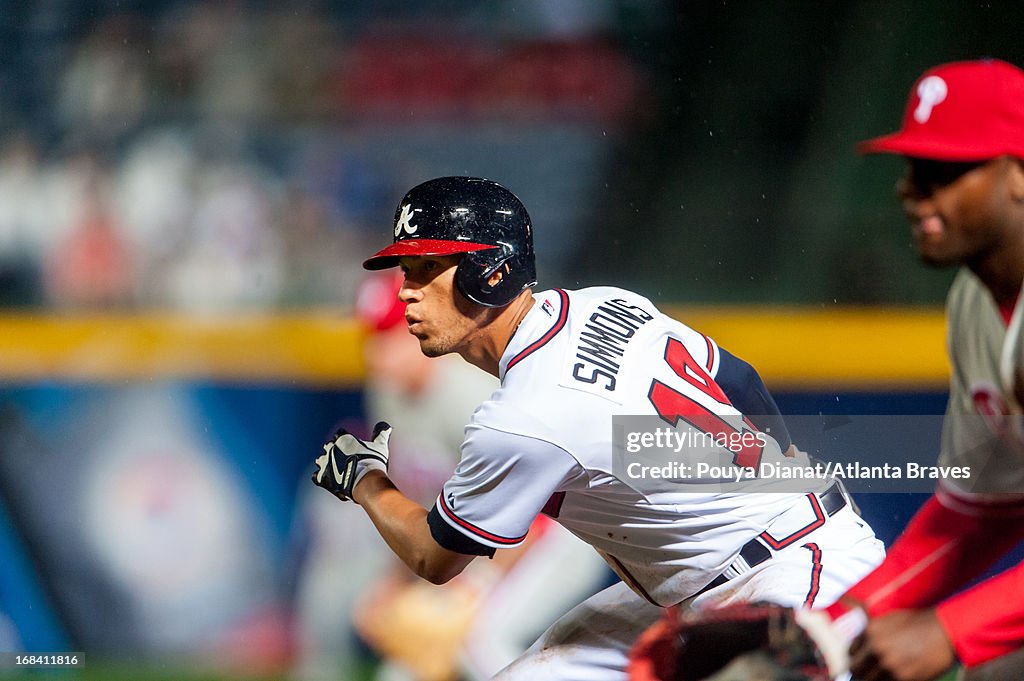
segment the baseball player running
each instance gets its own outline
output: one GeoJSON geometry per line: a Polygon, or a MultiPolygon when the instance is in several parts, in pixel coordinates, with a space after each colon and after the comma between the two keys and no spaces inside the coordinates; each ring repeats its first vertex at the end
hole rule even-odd
{"type": "Polygon", "coordinates": [[[897,153],[907,158],[907,171],[897,190],[922,261],[933,266],[962,265],[947,298],[948,344],[953,371],[939,464],[970,466],[970,480],[944,479],[892,548],[883,565],[858,584],[829,612],[838,617],[865,611],[871,620],[851,651],[854,677],[867,680],[924,681],[938,677],[958,660],[969,670],[967,677],[1016,681],[1024,676],[1024,565],[1019,565],[959,595],[950,596],[1024,538],[1024,431],[1020,428],[1024,399],[1024,306],[1020,297],[1024,266],[1024,72],[1003,61],[990,59],[941,65],[924,73],[912,87],[901,131],[863,143],[864,153],[897,153]]]}
{"type": "Polygon", "coordinates": [[[429,511],[405,496],[387,477],[389,426],[380,423],[371,439],[363,440],[343,431],[325,445],[313,477],[316,484],[362,507],[392,550],[418,575],[437,584],[451,579],[478,557],[521,544],[535,516],[544,512],[596,549],[623,580],[589,598],[554,623],[532,647],[493,678],[597,681],[626,679],[627,651],[640,632],[656,621],[666,605],[699,608],[736,601],[763,600],[792,606],[830,603],[883,559],[882,545],[855,512],[842,486],[826,480],[809,493],[693,491],[646,491],[613,464],[613,415],[649,415],[674,425],[682,419],[707,424],[717,417],[748,415],[751,428],[773,432],[760,456],[784,463],[792,448],[774,402],[754,370],[705,336],[664,315],[647,298],[616,287],[532,292],[536,283],[531,222],[524,205],[502,185],[480,178],[444,177],[411,188],[395,211],[394,242],[363,263],[368,270],[400,266],[406,277],[398,296],[407,304],[405,318],[423,353],[432,357],[453,353],[500,379],[500,387],[474,413],[466,429],[459,463],[429,511]]]}

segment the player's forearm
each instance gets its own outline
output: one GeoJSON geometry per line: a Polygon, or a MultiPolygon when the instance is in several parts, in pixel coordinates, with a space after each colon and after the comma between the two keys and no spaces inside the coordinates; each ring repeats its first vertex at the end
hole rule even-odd
{"type": "Polygon", "coordinates": [[[354,491],[354,500],[362,506],[384,540],[396,555],[417,575],[435,584],[445,583],[460,573],[474,557],[448,551],[439,545],[432,537],[427,521],[427,511],[423,507],[404,496],[385,475],[378,472],[370,472],[358,485],[354,491]]]}
{"type": "Polygon", "coordinates": [[[999,657],[1020,648],[1024,643],[1024,564],[1020,564],[939,605],[936,611],[939,620],[953,644],[960,660],[967,666],[975,666],[999,657]]]}
{"type": "Polygon", "coordinates": [[[924,505],[889,551],[884,563],[851,589],[846,596],[865,605],[870,615],[878,615],[895,609],[930,607],[982,572],[1024,536],[1024,524],[1017,518],[989,517],[981,510],[976,514],[949,508],[933,497],[924,505]]]}

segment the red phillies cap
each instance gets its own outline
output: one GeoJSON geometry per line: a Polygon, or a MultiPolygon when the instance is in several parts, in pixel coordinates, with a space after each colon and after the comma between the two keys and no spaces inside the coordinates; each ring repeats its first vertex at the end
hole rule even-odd
{"type": "Polygon", "coordinates": [[[355,309],[356,316],[370,331],[381,332],[389,330],[404,322],[406,304],[399,300],[398,296],[404,277],[401,271],[395,271],[371,275],[362,281],[356,292],[355,309]]]}
{"type": "Polygon", "coordinates": [[[926,71],[913,86],[904,116],[902,129],[897,132],[863,142],[857,147],[861,153],[893,153],[911,157],[954,162],[982,161],[1004,155],[1024,158],[1024,72],[1009,63],[994,58],[945,64],[926,71]]]}

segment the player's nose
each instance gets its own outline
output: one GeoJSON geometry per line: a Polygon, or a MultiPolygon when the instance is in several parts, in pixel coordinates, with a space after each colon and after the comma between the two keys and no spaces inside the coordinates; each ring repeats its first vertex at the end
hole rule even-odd
{"type": "Polygon", "coordinates": [[[408,278],[405,278],[400,287],[398,293],[398,299],[405,304],[416,302],[422,299],[422,293],[419,287],[411,284],[408,278]]]}
{"type": "Polygon", "coordinates": [[[924,189],[909,178],[902,178],[897,182],[896,193],[904,213],[910,220],[919,219],[926,213],[930,211],[932,192],[924,189]]]}

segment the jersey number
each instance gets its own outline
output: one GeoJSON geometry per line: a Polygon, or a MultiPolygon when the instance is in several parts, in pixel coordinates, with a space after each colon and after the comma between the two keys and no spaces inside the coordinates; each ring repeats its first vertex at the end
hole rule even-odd
{"type": "MultiPolygon", "coordinates": [[[[654,378],[649,391],[649,398],[660,417],[675,428],[681,418],[696,428],[713,436],[716,442],[724,441],[736,444],[728,448],[734,453],[733,464],[756,469],[760,463],[764,448],[760,438],[742,437],[744,431],[739,430],[725,419],[692,399],[654,378]]],[[[681,341],[669,337],[665,352],[665,360],[676,375],[716,401],[725,405],[731,404],[723,390],[711,378],[701,365],[697,363],[681,341]]],[[[751,423],[744,418],[744,422],[752,429],[756,430],[751,423]]]]}

